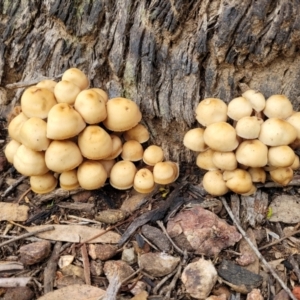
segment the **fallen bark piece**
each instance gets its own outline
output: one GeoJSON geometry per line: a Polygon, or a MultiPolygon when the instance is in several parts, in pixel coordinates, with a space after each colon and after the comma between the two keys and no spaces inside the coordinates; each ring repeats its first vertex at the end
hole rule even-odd
{"type": "Polygon", "coordinates": [[[103,261],[107,260],[111,258],[116,255],[118,249],[116,246],[107,244],[91,244],[90,243],[88,252],[91,258],[95,260],[97,258],[103,261]]]}
{"type": "Polygon", "coordinates": [[[34,299],[34,293],[29,287],[25,286],[26,287],[19,287],[11,288],[7,289],[7,290],[3,298],[0,299],[5,300],[30,300],[34,299]]]}
{"type": "Polygon", "coordinates": [[[125,280],[127,278],[134,273],[134,270],[125,262],[120,260],[116,261],[111,260],[105,262],[103,270],[109,282],[111,282],[117,276],[119,282],[121,282],[125,280]]]}
{"type": "Polygon", "coordinates": [[[269,216],[268,218],[270,222],[278,222],[289,223],[294,224],[300,222],[300,204],[299,197],[297,196],[285,195],[281,195],[276,197],[272,200],[272,201],[269,207],[269,216]]]}
{"type": "Polygon", "coordinates": [[[138,260],[138,263],[141,269],[145,270],[146,272],[155,277],[161,277],[166,275],[172,272],[180,262],[180,258],[178,257],[174,257],[165,253],[161,252],[163,253],[146,253],[141,255],[138,260]]]}
{"type": "Polygon", "coordinates": [[[171,244],[167,237],[165,236],[161,230],[155,227],[148,225],[144,225],[142,228],[142,232],[145,237],[162,251],[163,251],[167,252],[171,250],[171,244]]]}
{"type": "Polygon", "coordinates": [[[245,294],[250,292],[261,284],[263,279],[262,276],[249,271],[246,269],[232,262],[224,259],[218,268],[218,272],[219,276],[223,278],[230,287],[236,291],[245,294]]]}
{"type": "Polygon", "coordinates": [[[261,296],[261,291],[258,289],[254,289],[249,293],[248,292],[247,296],[246,300],[264,300],[262,294],[261,296]]]}
{"type": "Polygon", "coordinates": [[[81,267],[70,264],[71,265],[66,266],[61,269],[61,273],[65,276],[76,276],[82,279],[83,280],[85,280],[84,271],[85,270],[81,267]]]}
{"type": "Polygon", "coordinates": [[[18,272],[24,269],[24,268],[23,264],[19,262],[9,261],[0,261],[0,271],[1,277],[6,277],[2,275],[10,273],[9,274],[13,273],[18,272]]]}
{"type": "Polygon", "coordinates": [[[32,278],[30,277],[13,277],[11,278],[0,278],[0,287],[6,288],[13,287],[24,287],[29,283],[32,278]]]}
{"type": "Polygon", "coordinates": [[[107,209],[109,210],[105,210],[98,212],[99,213],[95,216],[95,220],[107,224],[114,224],[118,222],[123,221],[127,215],[128,214],[124,211],[120,209],[107,209]]]}
{"type": "Polygon", "coordinates": [[[22,246],[19,250],[20,256],[20,262],[24,264],[25,265],[32,265],[42,261],[43,260],[50,255],[51,249],[51,245],[50,241],[46,240],[36,242],[26,245],[22,246]]]}
{"type": "Polygon", "coordinates": [[[210,293],[215,284],[217,280],[217,272],[213,264],[210,260],[206,260],[201,258],[197,261],[189,264],[185,267],[181,276],[181,279],[185,287],[187,293],[194,298],[199,299],[206,299],[210,293]]]}
{"type": "Polygon", "coordinates": [[[81,285],[75,284],[77,285],[71,285],[54,291],[46,294],[39,298],[37,299],[40,300],[54,300],[52,299],[59,300],[81,300],[90,298],[95,297],[102,297],[105,293],[105,291],[99,288],[94,287],[89,285],[81,285]]]}
{"type": "Polygon", "coordinates": [[[20,205],[16,203],[10,203],[0,202],[0,221],[8,221],[6,220],[13,221],[25,221],[28,219],[28,215],[29,207],[25,205],[20,205]]]}
{"type": "Polygon", "coordinates": [[[75,210],[77,210],[87,212],[91,212],[95,206],[95,204],[93,203],[85,203],[77,202],[73,203],[69,202],[61,202],[57,204],[59,207],[64,208],[75,210]]]}
{"type": "MultiPolygon", "coordinates": [[[[120,239],[120,235],[112,231],[107,232],[102,234],[106,230],[87,226],[79,225],[53,225],[54,230],[49,231],[37,234],[38,237],[51,240],[78,243],[85,241],[88,243],[110,243],[114,244],[118,243],[120,239]]],[[[42,225],[40,226],[26,227],[26,230],[30,232],[49,226],[47,225],[42,225]]]]}
{"type": "Polygon", "coordinates": [[[148,198],[150,194],[145,194],[139,193],[135,191],[132,191],[130,196],[124,200],[123,204],[122,202],[121,210],[122,210],[128,213],[131,213],[138,209],[140,206],[147,202],[148,198]]]}
{"type": "MultiPolygon", "coordinates": [[[[223,220],[213,213],[198,206],[196,206],[189,210],[182,211],[176,215],[173,219],[170,219],[167,225],[167,231],[171,238],[176,237],[182,234],[185,235],[190,244],[197,254],[201,254],[209,256],[215,256],[223,249],[233,245],[241,239],[241,235],[234,226],[230,226],[223,220]]],[[[177,245],[181,248],[183,246],[177,245]]]]}

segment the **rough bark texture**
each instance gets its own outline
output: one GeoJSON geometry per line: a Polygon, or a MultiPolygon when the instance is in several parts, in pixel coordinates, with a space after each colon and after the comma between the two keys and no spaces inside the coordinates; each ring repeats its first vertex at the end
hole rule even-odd
{"type": "MultiPolygon", "coordinates": [[[[137,102],[143,112],[144,120],[152,133],[152,141],[165,147],[173,159],[191,159],[191,153],[182,147],[182,139],[185,131],[190,127],[195,125],[194,110],[199,101],[206,97],[218,97],[227,101],[240,94],[240,84],[246,84],[252,88],[261,90],[267,97],[275,93],[284,93],[291,99],[297,110],[300,97],[300,58],[299,54],[300,34],[300,0],[194,0],[190,1],[180,0],[31,0],[1,0],[0,5],[0,83],[2,87],[14,82],[57,76],[71,66],[76,66],[88,74],[92,85],[106,89],[111,97],[121,95],[132,99],[137,102]]],[[[2,112],[4,104],[12,106],[17,100],[22,90],[14,91],[0,89],[2,112]]]]}

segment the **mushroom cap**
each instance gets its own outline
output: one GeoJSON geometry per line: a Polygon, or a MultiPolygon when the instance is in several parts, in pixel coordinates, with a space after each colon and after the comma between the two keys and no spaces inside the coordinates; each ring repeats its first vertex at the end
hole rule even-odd
{"type": "Polygon", "coordinates": [[[35,117],[33,117],[24,122],[19,134],[21,142],[27,147],[33,150],[38,151],[43,151],[47,149],[50,143],[50,141],[47,137],[46,135],[47,131],[47,123],[43,120],[39,118],[35,117]]]}
{"type": "Polygon", "coordinates": [[[180,173],[179,164],[175,162],[171,161],[166,161],[166,163],[168,163],[173,168],[175,176],[174,179],[173,183],[174,182],[178,179],[178,178],[180,174],[178,173],[180,173]]]}
{"type": "Polygon", "coordinates": [[[106,104],[107,100],[108,102],[108,95],[103,89],[97,88],[91,88],[90,90],[97,92],[102,98],[106,104]]]}
{"type": "Polygon", "coordinates": [[[93,160],[97,160],[104,159],[110,156],[112,152],[113,147],[112,140],[109,134],[102,128],[96,125],[89,125],[79,134],[78,139],[78,145],[83,156],[89,159],[93,160]]]}
{"type": "Polygon", "coordinates": [[[8,127],[8,133],[11,138],[19,142],[19,143],[23,143],[21,141],[20,135],[20,131],[24,123],[29,119],[25,114],[21,112],[20,114],[19,114],[14,118],[12,120],[9,124],[8,127]]]}
{"type": "Polygon", "coordinates": [[[247,192],[240,195],[244,196],[249,196],[255,194],[257,190],[256,186],[252,184],[252,185],[251,189],[247,192]]]}
{"type": "Polygon", "coordinates": [[[203,138],[204,130],[203,128],[195,128],[186,132],[184,136],[183,142],[184,146],[193,151],[205,151],[208,147],[205,143],[203,138]]]}
{"type": "Polygon", "coordinates": [[[54,94],[56,99],[58,103],[66,103],[70,105],[73,105],[75,102],[77,96],[80,92],[81,90],[77,85],[72,82],[65,80],[60,80],[56,85],[54,89],[54,94]]]}
{"type": "Polygon", "coordinates": [[[67,140],[61,141],[52,141],[46,151],[45,156],[45,160],[47,167],[51,170],[55,172],[60,173],[74,169],[80,165],[83,159],[80,151],[78,147],[74,142],[67,140]]]}
{"type": "Polygon", "coordinates": [[[7,145],[5,147],[4,153],[6,158],[9,163],[13,164],[13,162],[14,156],[17,150],[21,144],[17,141],[13,139],[11,139],[7,145]]]}
{"type": "Polygon", "coordinates": [[[129,140],[124,143],[122,149],[121,156],[123,160],[129,160],[134,162],[137,161],[141,160],[143,157],[143,148],[141,144],[138,141],[134,140],[129,140]]]}
{"type": "Polygon", "coordinates": [[[237,147],[239,143],[237,139],[237,137],[235,129],[229,124],[225,122],[219,122],[208,125],[204,132],[204,136],[203,134],[205,144],[209,146],[210,148],[214,150],[223,152],[232,151],[237,148],[237,147]]]}
{"type": "Polygon", "coordinates": [[[294,126],[284,120],[277,118],[271,118],[266,120],[262,123],[260,132],[259,136],[259,140],[263,143],[268,146],[274,146],[287,145],[291,143],[296,139],[297,135],[297,131],[294,126]]]}
{"type": "Polygon", "coordinates": [[[274,146],[269,148],[268,155],[268,164],[274,167],[288,167],[292,165],[295,159],[295,154],[292,148],[288,147],[290,146],[282,145],[284,146],[274,146]]]}
{"type": "Polygon", "coordinates": [[[134,101],[124,98],[119,97],[110,99],[107,103],[107,118],[103,122],[104,126],[110,130],[118,132],[121,131],[126,131],[134,127],[141,121],[142,115],[137,105],[134,101]]]}
{"type": "Polygon", "coordinates": [[[142,193],[149,193],[154,190],[155,186],[154,178],[152,172],[146,168],[141,168],[143,169],[138,170],[136,174],[135,174],[133,187],[137,192],[142,193]]]}
{"type": "Polygon", "coordinates": [[[144,125],[140,124],[137,124],[136,126],[128,130],[123,133],[123,136],[126,141],[131,140],[135,140],[141,143],[147,142],[149,139],[149,133],[147,129],[144,125]]]}
{"type": "Polygon", "coordinates": [[[86,160],[78,167],[77,176],[79,183],[81,187],[87,190],[92,190],[97,189],[103,186],[104,185],[107,178],[107,173],[105,169],[102,164],[98,161],[86,160]]]}
{"type": "Polygon", "coordinates": [[[232,171],[224,171],[223,176],[224,181],[226,182],[226,186],[232,191],[239,194],[243,194],[247,193],[251,190],[253,185],[252,182],[250,174],[245,170],[240,169],[236,169],[232,171]]]}
{"type": "Polygon", "coordinates": [[[46,174],[40,175],[31,176],[30,178],[30,182],[31,190],[36,193],[40,194],[44,194],[48,193],[52,191],[56,188],[57,184],[57,180],[53,173],[51,172],[47,172],[46,174]]]}
{"type": "Polygon", "coordinates": [[[65,190],[72,190],[76,189],[80,187],[77,176],[77,169],[72,169],[74,170],[65,171],[60,174],[59,179],[60,187],[65,190]]]}
{"type": "Polygon", "coordinates": [[[218,168],[213,162],[213,158],[214,150],[210,149],[207,149],[207,150],[198,154],[196,160],[196,165],[200,168],[206,170],[217,170],[218,168]]]}
{"type": "Polygon", "coordinates": [[[159,162],[157,163],[156,163],[153,169],[153,174],[155,183],[161,184],[164,185],[169,184],[175,181],[178,175],[175,170],[173,165],[168,162],[159,162]]]}
{"type": "Polygon", "coordinates": [[[287,119],[286,121],[290,124],[296,129],[297,133],[297,137],[299,140],[300,136],[300,112],[297,112],[295,113],[288,118],[287,119]]]}
{"type": "Polygon", "coordinates": [[[106,119],[107,115],[106,106],[106,102],[95,90],[89,89],[80,92],[76,98],[76,100],[74,106],[75,108],[80,114],[86,123],[91,124],[96,124],[101,122],[106,119]]]}
{"type": "Polygon", "coordinates": [[[221,170],[227,170],[231,171],[237,168],[237,162],[236,157],[234,152],[226,152],[214,151],[212,157],[212,162],[215,167],[221,170]]]}
{"type": "Polygon", "coordinates": [[[143,162],[148,165],[150,166],[154,166],[155,164],[164,160],[164,153],[161,147],[156,145],[151,145],[145,149],[143,155],[143,162]]]}
{"type": "Polygon", "coordinates": [[[239,163],[249,167],[264,167],[268,162],[268,150],[267,146],[260,141],[256,139],[254,140],[246,140],[239,145],[236,151],[236,158],[239,163]]]}
{"type": "Polygon", "coordinates": [[[86,126],[86,124],[80,115],[73,107],[66,103],[59,103],[54,106],[49,112],[47,123],[47,137],[51,139],[58,140],[64,140],[75,136],[79,134],[86,126]]]}
{"type": "Polygon", "coordinates": [[[46,166],[45,159],[45,153],[41,151],[35,151],[29,148],[24,145],[20,145],[17,150],[14,156],[13,164],[16,170],[23,175],[28,176],[43,175],[49,171],[48,167],[46,166]]]}
{"type": "Polygon", "coordinates": [[[109,178],[110,176],[111,170],[114,165],[116,162],[116,160],[114,159],[107,159],[103,160],[99,160],[99,161],[103,166],[105,169],[107,173],[107,177],[109,178]]]}
{"type": "Polygon", "coordinates": [[[295,170],[299,169],[300,163],[299,156],[297,155],[295,155],[295,158],[293,163],[290,167],[294,170],[295,170]]]}
{"type": "Polygon", "coordinates": [[[265,183],[266,179],[266,170],[265,172],[264,168],[259,167],[255,168],[251,167],[247,169],[251,177],[253,183],[254,182],[258,182],[265,183]]]}
{"type": "Polygon", "coordinates": [[[87,77],[82,71],[77,68],[69,68],[64,72],[62,76],[62,80],[66,80],[71,82],[78,86],[81,90],[83,90],[89,87],[89,81],[87,77]]]}
{"type": "Polygon", "coordinates": [[[273,181],[281,185],[286,186],[293,178],[293,171],[291,167],[281,167],[270,171],[270,176],[273,181]]]}
{"type": "Polygon", "coordinates": [[[53,106],[57,104],[56,100],[53,93],[49,89],[34,86],[27,88],[24,92],[21,97],[21,104],[22,112],[29,118],[33,117],[37,117],[43,119],[47,118],[49,112],[53,106]]]}
{"type": "Polygon", "coordinates": [[[111,160],[116,158],[121,154],[123,145],[120,137],[114,134],[110,134],[110,137],[112,141],[112,150],[111,154],[107,157],[104,159],[108,160],[111,160]]]}
{"type": "Polygon", "coordinates": [[[112,167],[110,175],[110,185],[117,189],[122,190],[128,189],[132,187],[134,182],[134,178],[137,171],[137,170],[134,164],[130,161],[119,161],[112,167]]]}
{"type": "Polygon", "coordinates": [[[258,138],[263,121],[262,119],[255,116],[247,116],[238,120],[238,121],[235,127],[236,132],[238,136],[243,138],[246,139],[256,139],[258,138]]]}
{"type": "Polygon", "coordinates": [[[237,121],[244,117],[252,115],[251,114],[253,109],[251,104],[246,98],[242,97],[238,97],[231,100],[228,105],[227,115],[232,119],[236,121],[237,121]]]}
{"type": "Polygon", "coordinates": [[[223,178],[222,172],[219,170],[213,170],[205,173],[205,174],[202,181],[203,186],[207,193],[214,196],[221,196],[227,193],[229,190],[223,178]]]}
{"type": "Polygon", "coordinates": [[[293,112],[293,108],[292,104],[288,98],[284,95],[272,95],[266,100],[266,104],[264,109],[263,112],[268,118],[280,118],[285,119],[291,116],[293,112]]]}
{"type": "Polygon", "coordinates": [[[248,100],[251,104],[253,109],[257,112],[261,112],[265,107],[266,100],[263,94],[255,90],[250,89],[248,90],[241,95],[248,100]]]}
{"type": "Polygon", "coordinates": [[[54,93],[54,89],[57,83],[56,81],[47,79],[45,80],[43,80],[39,82],[36,86],[37,87],[43,88],[47,89],[53,93],[54,93]]]}
{"type": "Polygon", "coordinates": [[[199,123],[204,126],[207,126],[213,123],[218,122],[226,122],[227,118],[227,106],[225,102],[220,99],[216,98],[206,98],[199,103],[196,109],[196,118],[199,123]]]}

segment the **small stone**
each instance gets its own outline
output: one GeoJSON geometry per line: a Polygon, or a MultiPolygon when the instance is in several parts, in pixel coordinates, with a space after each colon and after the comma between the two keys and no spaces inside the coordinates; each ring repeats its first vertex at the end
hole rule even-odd
{"type": "Polygon", "coordinates": [[[99,212],[95,217],[95,219],[100,222],[102,222],[106,224],[114,224],[123,220],[124,220],[127,215],[128,214],[124,211],[119,209],[109,209],[99,212]]]}
{"type": "Polygon", "coordinates": [[[172,272],[180,262],[180,258],[171,256],[165,253],[144,253],[146,254],[142,254],[139,258],[139,263],[138,261],[140,268],[141,268],[151,275],[155,277],[161,277],[166,275],[172,272]]]}
{"type": "Polygon", "coordinates": [[[74,276],[76,276],[84,280],[85,280],[84,271],[85,270],[81,267],[70,264],[70,265],[67,266],[61,269],[61,273],[65,276],[69,275],[74,276]]]}
{"type": "Polygon", "coordinates": [[[133,298],[130,299],[132,300],[147,300],[148,298],[148,293],[145,291],[143,291],[141,292],[133,297],[133,298]]]}
{"type": "Polygon", "coordinates": [[[58,263],[59,268],[61,268],[65,267],[69,265],[73,262],[74,258],[74,256],[72,255],[64,255],[60,257],[58,263]]]}
{"type": "Polygon", "coordinates": [[[124,212],[130,213],[134,212],[136,210],[147,201],[147,195],[149,194],[142,194],[135,191],[133,191],[130,197],[126,198],[123,202],[122,207],[121,205],[121,210],[126,211],[124,212]]]}
{"type": "Polygon", "coordinates": [[[115,261],[110,260],[105,262],[103,270],[109,282],[110,282],[115,275],[116,274],[118,274],[119,280],[120,281],[122,282],[123,281],[128,277],[134,273],[134,270],[125,262],[121,260],[115,261]]]}
{"type": "Polygon", "coordinates": [[[126,262],[130,265],[135,263],[137,260],[136,254],[134,248],[125,248],[122,253],[122,255],[121,259],[126,262]]]}
{"type": "Polygon", "coordinates": [[[34,293],[29,287],[25,286],[26,287],[22,287],[8,288],[3,298],[0,299],[4,300],[29,300],[34,299],[34,293]]]}
{"type": "Polygon", "coordinates": [[[92,260],[90,263],[90,270],[92,275],[94,276],[98,276],[102,275],[103,271],[103,266],[101,261],[99,260],[92,260]]]}
{"type": "Polygon", "coordinates": [[[137,281],[135,284],[131,285],[128,286],[130,290],[130,292],[134,295],[136,295],[140,293],[145,290],[146,290],[147,286],[145,282],[141,281],[137,281]]]}
{"type": "Polygon", "coordinates": [[[249,293],[248,294],[246,300],[262,300],[264,299],[262,295],[261,296],[261,291],[258,289],[254,289],[249,293]]]}
{"type": "Polygon", "coordinates": [[[43,240],[26,245],[22,246],[19,250],[20,256],[20,262],[24,264],[25,265],[32,265],[42,261],[43,260],[47,257],[49,256],[51,249],[51,243],[47,240],[43,240]]]}
{"type": "Polygon", "coordinates": [[[60,289],[61,288],[75,284],[85,284],[85,281],[81,278],[77,276],[69,275],[65,276],[64,276],[56,280],[56,287],[60,289]]]}
{"type": "Polygon", "coordinates": [[[118,249],[117,246],[112,245],[108,244],[89,244],[89,255],[90,255],[92,259],[97,259],[97,258],[103,261],[107,260],[111,258],[116,254],[118,249]]]}
{"type": "Polygon", "coordinates": [[[171,250],[171,244],[167,237],[165,236],[161,230],[155,227],[148,225],[144,225],[142,228],[142,232],[145,237],[162,251],[163,251],[167,252],[171,250]]]}
{"type": "Polygon", "coordinates": [[[213,264],[210,260],[206,260],[201,258],[197,261],[189,264],[185,267],[181,276],[181,279],[186,288],[186,292],[194,298],[199,299],[205,299],[209,295],[217,280],[217,272],[213,264]]]}

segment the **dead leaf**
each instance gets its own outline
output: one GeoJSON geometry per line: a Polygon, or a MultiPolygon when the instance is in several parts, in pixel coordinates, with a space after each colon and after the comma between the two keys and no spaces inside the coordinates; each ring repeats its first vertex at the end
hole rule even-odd
{"type": "MultiPolygon", "coordinates": [[[[81,225],[54,225],[54,230],[49,231],[36,234],[37,237],[51,240],[68,242],[79,243],[90,239],[100,234],[106,230],[92,227],[81,225]]],[[[100,236],[99,236],[92,240],[86,243],[110,243],[114,244],[118,243],[120,239],[120,235],[112,231],[109,231],[100,236]]],[[[42,225],[40,226],[26,227],[26,231],[32,232],[45,227],[49,227],[49,225],[42,225]]]]}
{"type": "Polygon", "coordinates": [[[28,215],[29,207],[25,205],[20,205],[16,203],[10,203],[0,202],[0,221],[25,221],[28,219],[28,215]]]}

